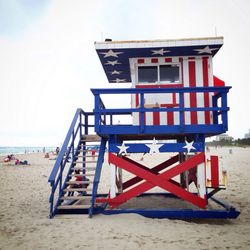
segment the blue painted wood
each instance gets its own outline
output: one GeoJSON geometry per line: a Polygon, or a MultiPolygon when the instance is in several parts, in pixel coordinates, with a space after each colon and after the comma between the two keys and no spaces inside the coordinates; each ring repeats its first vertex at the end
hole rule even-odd
{"type": "MultiPolygon", "coordinates": [[[[152,57],[152,50],[159,50],[163,49],[168,51],[167,55],[168,57],[179,56],[201,56],[196,49],[203,49],[206,45],[202,44],[198,45],[180,46],[171,46],[167,47],[165,46],[161,47],[135,48],[115,48],[114,49],[115,45],[111,44],[113,52],[119,52],[117,58],[105,57],[105,53],[107,53],[108,49],[96,49],[97,53],[99,57],[107,77],[110,83],[116,82],[117,75],[109,73],[115,70],[121,72],[118,78],[124,79],[125,82],[131,82],[131,77],[129,65],[130,65],[129,60],[131,58],[143,58],[152,57]],[[117,61],[117,64],[113,65],[106,63],[109,61],[117,61]]],[[[217,44],[209,44],[209,48],[217,48],[214,50],[212,50],[210,55],[214,56],[223,44],[219,43],[217,44]]],[[[165,57],[166,55],[157,54],[157,57],[165,57]]]]}
{"type": "Polygon", "coordinates": [[[131,209],[108,210],[104,210],[100,213],[107,215],[121,214],[125,214],[134,213],[139,214],[145,217],[152,218],[156,218],[161,219],[165,218],[172,219],[235,219],[239,216],[240,212],[233,208],[232,207],[229,211],[220,209],[214,210],[203,210],[181,209],[169,209],[164,210],[156,209],[147,210],[131,209]]]}
{"type": "MultiPolygon", "coordinates": [[[[163,153],[164,152],[187,152],[187,150],[186,148],[182,148],[187,144],[185,143],[160,143],[158,144],[163,145],[159,148],[159,152],[163,153]]],[[[126,150],[128,154],[129,153],[149,153],[150,149],[146,144],[149,145],[153,143],[125,143],[125,146],[130,147],[126,150]]],[[[204,142],[200,142],[196,143],[196,142],[192,145],[197,149],[195,150],[192,149],[191,152],[204,152],[204,142]]],[[[120,144],[113,143],[109,143],[109,152],[115,153],[119,153],[119,149],[120,150],[117,146],[121,146],[121,142],[120,144]]]]}
{"type": "MultiPolygon", "coordinates": [[[[178,125],[168,125],[166,126],[162,125],[160,126],[145,126],[143,134],[147,134],[162,135],[160,134],[169,135],[176,135],[176,136],[180,135],[185,136],[185,134],[194,134],[198,133],[208,135],[213,135],[220,134],[226,132],[225,127],[222,125],[186,125],[182,126],[178,125]]],[[[99,133],[101,135],[108,135],[112,134],[119,135],[123,134],[126,135],[135,135],[142,134],[139,126],[127,125],[102,125],[104,126],[100,126],[99,133]]]]}
{"type": "Polygon", "coordinates": [[[58,198],[57,201],[54,201],[54,195],[57,190],[59,194],[59,199],[62,194],[66,182],[68,177],[70,167],[65,169],[67,162],[71,160],[71,167],[73,163],[76,153],[75,143],[79,146],[81,135],[83,133],[82,128],[86,128],[85,129],[84,133],[88,132],[88,128],[92,126],[87,124],[82,124],[82,121],[88,121],[88,116],[92,116],[95,114],[92,112],[85,112],[81,109],[77,109],[65,139],[62,147],[57,158],[48,180],[51,186],[51,194],[49,198],[50,206],[50,217],[53,217],[56,211],[56,208],[60,202],[58,198]],[[65,178],[64,171],[68,171],[65,178]],[[72,156],[71,159],[69,158],[71,153],[72,156]],[[84,119],[81,117],[84,116],[84,119]]]}
{"type": "Polygon", "coordinates": [[[219,134],[226,132],[228,127],[227,111],[228,113],[230,107],[227,107],[227,93],[231,87],[188,87],[183,88],[151,88],[143,89],[145,88],[137,89],[91,89],[91,90],[95,97],[95,131],[101,135],[120,134],[175,134],[182,135],[191,133],[192,134],[204,134],[208,136],[219,134]],[[151,93],[174,93],[179,94],[179,106],[172,108],[157,108],[157,112],[179,112],[180,125],[169,125],[153,126],[145,125],[145,118],[144,116],[145,112],[155,112],[156,108],[144,108],[144,95],[151,93]],[[101,95],[105,95],[106,94],[140,94],[140,107],[136,108],[127,108],[119,109],[115,108],[111,109],[105,109],[100,106],[101,95]],[[213,97],[213,107],[200,107],[184,108],[184,93],[204,93],[206,92],[217,93],[213,97]],[[214,116],[214,124],[208,125],[184,125],[184,113],[190,111],[212,111],[214,116]],[[140,126],[132,125],[112,125],[112,115],[132,114],[134,111],[139,113],[140,126]],[[100,118],[103,115],[106,122],[106,116],[110,116],[110,124],[102,125],[100,118]],[[222,115],[222,123],[218,125],[218,116],[222,115]],[[221,97],[222,103],[221,107],[218,107],[218,99],[221,97]]]}
{"type": "Polygon", "coordinates": [[[95,174],[94,178],[92,194],[91,203],[89,210],[89,217],[91,218],[93,214],[93,211],[95,202],[97,195],[98,186],[100,179],[101,174],[102,166],[104,160],[104,156],[105,152],[107,139],[103,138],[102,138],[97,162],[95,174]]]}

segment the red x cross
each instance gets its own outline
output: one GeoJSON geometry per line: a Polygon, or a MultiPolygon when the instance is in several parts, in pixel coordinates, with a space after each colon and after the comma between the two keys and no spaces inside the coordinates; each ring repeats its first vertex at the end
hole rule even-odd
{"type": "Polygon", "coordinates": [[[171,179],[172,178],[206,161],[204,153],[200,153],[177,165],[168,170],[164,171],[163,173],[157,174],[153,173],[130,162],[122,158],[111,153],[109,153],[109,163],[113,164],[141,178],[146,180],[140,184],[121,194],[113,198],[106,199],[112,209],[124,203],[130,199],[135,197],[157,186],[165,190],[170,192],[178,197],[191,203],[201,208],[206,208],[206,199],[200,197],[194,194],[187,191],[174,183],[171,179]]]}

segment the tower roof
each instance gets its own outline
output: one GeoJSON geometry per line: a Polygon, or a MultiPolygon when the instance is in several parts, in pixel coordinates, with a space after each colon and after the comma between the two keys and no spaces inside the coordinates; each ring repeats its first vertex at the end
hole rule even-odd
{"type": "Polygon", "coordinates": [[[223,37],[211,37],[209,38],[196,38],[182,39],[160,40],[152,40],[130,41],[115,41],[95,42],[95,47],[98,55],[102,64],[103,68],[110,83],[131,82],[131,78],[129,60],[130,58],[161,57],[188,56],[202,56],[206,55],[210,56],[214,56],[223,44],[223,37]]]}

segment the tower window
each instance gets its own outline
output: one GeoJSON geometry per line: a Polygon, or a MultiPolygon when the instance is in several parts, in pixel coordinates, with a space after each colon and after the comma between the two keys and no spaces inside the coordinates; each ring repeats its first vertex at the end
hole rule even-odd
{"type": "Polygon", "coordinates": [[[139,83],[154,83],[158,81],[158,71],[157,66],[145,66],[141,67],[138,67],[138,79],[139,83]]]}
{"type": "Polygon", "coordinates": [[[154,65],[142,66],[138,66],[138,83],[179,83],[180,81],[180,65],[177,63],[166,63],[168,64],[154,65]]]}
{"type": "Polygon", "coordinates": [[[174,83],[179,82],[179,65],[177,64],[171,64],[169,65],[160,65],[160,81],[161,81],[169,83],[174,83]]]}

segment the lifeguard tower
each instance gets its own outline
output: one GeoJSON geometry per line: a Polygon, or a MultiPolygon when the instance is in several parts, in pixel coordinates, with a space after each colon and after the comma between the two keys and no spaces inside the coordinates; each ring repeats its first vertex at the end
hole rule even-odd
{"type": "Polygon", "coordinates": [[[99,213],[106,214],[137,213],[147,217],[158,218],[235,218],[240,214],[235,208],[215,198],[214,195],[219,191],[226,188],[227,180],[227,174],[220,164],[218,156],[205,153],[205,138],[227,132],[228,126],[228,114],[227,94],[231,87],[227,87],[224,82],[213,75],[213,58],[223,44],[223,37],[169,40],[139,41],[114,41],[96,42],[95,47],[109,83],[129,83],[132,88],[113,88],[91,89],[94,96],[95,104],[93,112],[84,112],[81,108],[77,110],[70,127],[49,179],[52,190],[50,198],[50,217],[60,213],[86,213],[90,216],[99,213]],[[162,200],[175,199],[184,202],[186,206],[171,207],[167,206],[144,208],[133,207],[133,201],[143,198],[148,199],[155,197],[162,200]],[[110,172],[110,184],[106,194],[97,191],[105,158],[110,172]],[[107,108],[103,100],[107,95],[111,98],[127,95],[131,100],[122,108],[117,108],[120,103],[114,103],[113,107],[107,108]],[[148,166],[134,154],[160,158],[165,160],[154,166],[148,166]],[[129,173],[131,177],[127,179],[123,179],[123,172],[129,173]],[[157,187],[161,192],[152,192],[157,187]],[[129,201],[130,207],[125,206],[129,201]],[[103,158],[106,151],[107,157],[103,158]]]}

